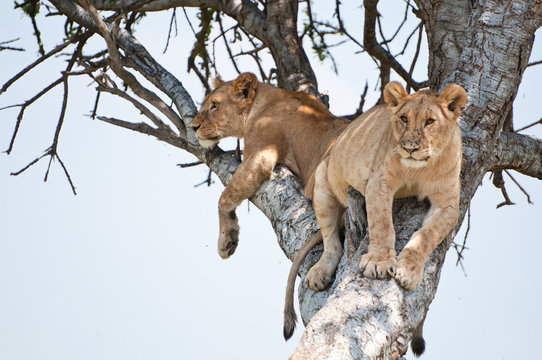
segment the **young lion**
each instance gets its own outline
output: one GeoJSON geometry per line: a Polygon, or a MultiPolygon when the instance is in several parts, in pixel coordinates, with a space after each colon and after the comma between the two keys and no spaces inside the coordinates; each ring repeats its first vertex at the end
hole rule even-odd
{"type": "MultiPolygon", "coordinates": [[[[330,153],[316,169],[313,205],[324,241],[324,251],[321,258],[309,271],[306,278],[309,287],[315,290],[323,290],[331,280],[342,254],[342,247],[338,232],[342,216],[347,204],[347,189],[350,185],[365,196],[370,242],[367,254],[362,255],[360,267],[364,276],[372,278],[386,278],[389,274],[396,279],[401,286],[409,290],[415,289],[422,280],[424,264],[433,250],[453,228],[458,220],[462,150],[461,133],[456,121],[467,101],[465,90],[456,84],[448,85],[440,95],[427,90],[408,95],[398,82],[390,82],[384,90],[385,105],[378,106],[361,115],[340,135],[330,153]],[[392,198],[416,196],[420,199],[428,198],[432,205],[424,220],[422,228],[415,233],[396,259],[395,236],[392,220],[392,198]]],[[[308,249],[318,240],[314,236],[298,253],[290,271],[295,274],[308,249]]],[[[285,312],[285,333],[294,330],[286,328],[296,321],[292,301],[287,302],[285,312]]],[[[421,323],[415,335],[421,335],[421,323]]]]}
{"type": "Polygon", "coordinates": [[[190,124],[202,146],[213,147],[220,139],[231,136],[244,139],[243,160],[221,195],[219,202],[219,216],[220,230],[218,242],[218,253],[223,258],[229,258],[237,248],[239,228],[234,209],[245,199],[250,198],[263,182],[271,177],[272,171],[277,163],[285,164],[292,172],[298,176],[307,196],[311,196],[312,188],[310,179],[319,163],[343,129],[348,125],[349,121],[333,116],[324,105],[314,96],[306,93],[289,91],[259,82],[254,74],[242,73],[234,81],[224,82],[219,78],[215,79],[214,90],[205,99],[198,114],[190,124]]]}

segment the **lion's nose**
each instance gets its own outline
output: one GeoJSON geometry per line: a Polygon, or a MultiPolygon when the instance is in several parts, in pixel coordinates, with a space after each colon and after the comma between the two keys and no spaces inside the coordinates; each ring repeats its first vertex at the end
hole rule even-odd
{"type": "Polygon", "coordinates": [[[195,133],[198,129],[199,129],[201,125],[193,124],[195,125],[191,124],[190,125],[190,126],[195,133]]]}
{"type": "Polygon", "coordinates": [[[406,151],[411,154],[416,151],[420,149],[420,147],[418,144],[412,143],[404,143],[403,145],[402,143],[402,148],[406,151]]]}

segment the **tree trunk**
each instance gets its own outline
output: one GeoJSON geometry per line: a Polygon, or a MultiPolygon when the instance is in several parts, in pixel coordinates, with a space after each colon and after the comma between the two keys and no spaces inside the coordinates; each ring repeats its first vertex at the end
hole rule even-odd
{"type": "MultiPolygon", "coordinates": [[[[466,32],[466,43],[452,75],[443,83],[456,82],[468,91],[469,101],[460,119],[464,140],[460,213],[460,222],[433,253],[426,264],[422,284],[413,291],[402,290],[393,280],[386,281],[361,278],[358,265],[361,256],[367,249],[368,242],[362,204],[349,195],[349,224],[344,255],[334,283],[328,291],[316,293],[305,286],[306,260],[299,293],[303,319],[308,325],[292,359],[395,359],[404,354],[414,329],[424,317],[436,291],[445,254],[451,243],[469,206],[472,197],[490,166],[503,123],[515,96],[529,57],[534,38],[533,33],[541,24],[542,15],[539,6],[527,1],[485,1],[472,12],[466,32]],[[361,239],[361,246],[355,251],[357,239],[361,239]]],[[[415,230],[420,227],[427,205],[418,203],[413,200],[401,200],[394,203],[394,223],[397,239],[396,250],[400,251],[415,230]]],[[[430,74],[431,79],[440,77],[430,74]]],[[[531,169],[538,167],[532,164],[531,169]]]]}
{"type": "MultiPolygon", "coordinates": [[[[442,1],[437,3],[419,0],[418,4],[428,32],[430,61],[429,77],[431,86],[436,89],[450,82],[458,83],[467,90],[469,101],[460,120],[463,136],[463,170],[461,176],[462,188],[460,210],[462,219],[483,176],[491,168],[508,167],[541,178],[541,156],[526,156],[524,149],[541,149],[540,141],[520,135],[501,135],[502,125],[514,99],[531,51],[535,31],[542,23],[542,6],[540,1],[477,1],[471,11],[471,1],[442,1]],[[504,156],[503,151],[510,151],[511,156],[504,156]]],[[[435,250],[426,264],[422,284],[413,291],[405,291],[392,280],[372,280],[361,277],[358,266],[361,255],[366,252],[368,243],[364,205],[359,194],[350,191],[345,251],[333,284],[328,290],[317,292],[307,289],[303,281],[299,293],[303,321],[308,324],[293,359],[396,359],[405,352],[413,330],[424,317],[436,291],[445,254],[459,226],[435,250]]],[[[157,132],[153,136],[190,152],[207,164],[226,184],[240,163],[236,158],[217,149],[209,151],[200,147],[187,126],[196,113],[196,108],[181,82],[160,66],[130,34],[121,30],[118,43],[124,50],[126,62],[172,99],[184,123],[178,127],[179,137],[157,132]]],[[[252,200],[271,221],[281,247],[291,260],[302,244],[318,229],[313,211],[296,180],[286,168],[278,167],[274,177],[262,185],[252,200]]],[[[308,82],[316,86],[316,82],[299,42],[292,42],[294,24],[289,23],[277,29],[253,29],[255,35],[275,43],[268,43],[281,70],[279,83],[295,90],[308,82]],[[281,56],[278,48],[290,41],[289,57],[298,59],[293,63],[275,57],[281,56]]],[[[274,7],[266,19],[250,1],[167,1],[153,1],[146,6],[212,6],[223,10],[248,28],[268,25],[279,18],[271,15],[291,11],[280,7],[292,2],[282,1],[267,2],[274,7]]],[[[394,202],[393,214],[397,240],[396,249],[400,251],[415,230],[419,228],[429,204],[409,199],[394,202]]],[[[87,28],[96,29],[92,20],[75,2],[66,0],[50,0],[60,12],[87,28]]],[[[301,270],[303,280],[308,267],[321,254],[318,248],[310,253],[301,270]]],[[[126,2],[94,1],[106,7],[126,2]]]]}

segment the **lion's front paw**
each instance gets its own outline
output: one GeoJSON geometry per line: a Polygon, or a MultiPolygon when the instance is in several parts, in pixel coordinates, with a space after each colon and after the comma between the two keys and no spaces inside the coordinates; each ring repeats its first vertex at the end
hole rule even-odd
{"type": "Polygon", "coordinates": [[[370,278],[375,278],[382,279],[386,278],[388,274],[393,277],[395,273],[396,269],[397,262],[395,256],[395,250],[389,249],[390,250],[377,251],[369,252],[361,257],[360,268],[364,276],[370,278]]]}
{"type": "Polygon", "coordinates": [[[312,289],[317,291],[322,290],[331,282],[332,277],[334,268],[333,270],[321,258],[309,271],[306,277],[307,285],[312,289]]]}
{"type": "Polygon", "coordinates": [[[424,263],[423,257],[415,251],[407,248],[405,248],[401,253],[398,258],[397,268],[395,278],[402,287],[408,290],[414,290],[421,282],[423,277],[424,263]]]}
{"type": "Polygon", "coordinates": [[[236,219],[231,219],[235,221],[230,221],[224,226],[221,227],[221,229],[218,241],[218,251],[221,258],[226,259],[230,257],[235,251],[237,247],[239,241],[238,237],[239,233],[239,227],[237,223],[236,219]]]}

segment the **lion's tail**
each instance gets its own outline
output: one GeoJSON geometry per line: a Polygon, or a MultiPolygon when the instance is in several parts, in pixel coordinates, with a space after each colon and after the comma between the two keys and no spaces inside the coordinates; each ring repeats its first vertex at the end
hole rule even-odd
{"type": "Polygon", "coordinates": [[[411,343],[411,349],[413,353],[416,357],[418,357],[424,353],[425,349],[425,341],[423,337],[423,327],[425,319],[425,315],[424,317],[414,331],[413,338],[412,336],[411,343]]]}
{"type": "Polygon", "coordinates": [[[322,241],[322,233],[319,231],[312,235],[309,239],[298,251],[293,260],[288,277],[286,288],[284,312],[284,321],[283,334],[286,341],[292,336],[296,326],[297,318],[294,306],[294,289],[296,277],[299,269],[302,263],[309,251],[322,241]]]}

